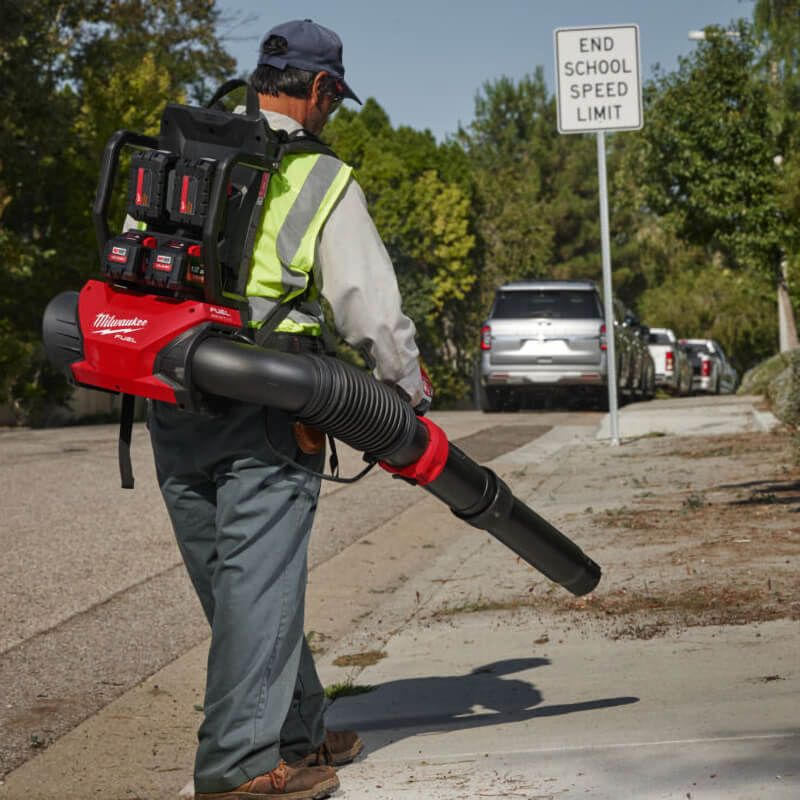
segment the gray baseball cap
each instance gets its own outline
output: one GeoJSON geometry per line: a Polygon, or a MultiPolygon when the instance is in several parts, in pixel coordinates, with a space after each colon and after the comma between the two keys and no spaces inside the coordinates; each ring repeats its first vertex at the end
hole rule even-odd
{"type": "Polygon", "coordinates": [[[335,32],[308,19],[285,22],[276,26],[267,32],[262,40],[262,44],[271,36],[279,36],[285,39],[288,46],[285,53],[267,55],[259,54],[258,66],[267,65],[282,70],[289,67],[315,72],[325,71],[340,82],[342,96],[352,99],[361,104],[360,100],[344,80],[345,71],[342,59],[342,41],[335,32]]]}

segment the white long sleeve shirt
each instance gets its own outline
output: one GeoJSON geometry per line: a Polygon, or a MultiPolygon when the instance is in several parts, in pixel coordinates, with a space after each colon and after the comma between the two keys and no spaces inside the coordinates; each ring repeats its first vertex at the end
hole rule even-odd
{"type": "MultiPolygon", "coordinates": [[[[333,311],[336,329],[349,344],[357,348],[365,348],[375,363],[374,374],[379,380],[398,385],[409,395],[411,404],[415,405],[423,399],[415,325],[402,311],[402,303],[393,265],[369,212],[363,190],[352,178],[325,222],[317,246],[317,256],[314,274],[316,284],[333,311]]],[[[292,133],[302,127],[292,118],[275,112],[264,111],[270,127],[292,133]]]]}

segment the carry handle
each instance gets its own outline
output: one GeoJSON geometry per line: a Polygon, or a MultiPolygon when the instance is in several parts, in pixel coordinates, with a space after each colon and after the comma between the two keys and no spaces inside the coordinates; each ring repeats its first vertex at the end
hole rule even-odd
{"type": "Polygon", "coordinates": [[[123,130],[118,130],[110,137],[106,145],[102,158],[100,176],[93,206],[92,213],[101,262],[102,265],[104,254],[104,248],[110,234],[108,220],[108,213],[113,191],[114,180],[116,175],[120,152],[123,146],[129,146],[141,149],[158,149],[158,142],[156,138],[123,130]]]}
{"type": "Polygon", "coordinates": [[[242,79],[231,79],[218,88],[211,99],[206,105],[207,108],[211,108],[224,97],[236,89],[245,86],[247,91],[246,110],[246,116],[258,118],[259,112],[259,105],[258,96],[254,88],[246,81],[242,79]]]}

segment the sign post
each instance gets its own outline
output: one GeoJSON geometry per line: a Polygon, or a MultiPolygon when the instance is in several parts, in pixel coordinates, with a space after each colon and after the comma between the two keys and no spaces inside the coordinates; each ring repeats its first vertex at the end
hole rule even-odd
{"type": "Polygon", "coordinates": [[[607,351],[607,374],[609,401],[611,445],[619,445],[618,392],[612,285],[605,143],[605,131],[637,130],[643,126],[640,69],[639,30],[637,25],[614,25],[589,28],[559,28],[554,32],[557,89],[558,131],[563,134],[592,132],[597,134],[598,171],[604,305],[607,351]]]}

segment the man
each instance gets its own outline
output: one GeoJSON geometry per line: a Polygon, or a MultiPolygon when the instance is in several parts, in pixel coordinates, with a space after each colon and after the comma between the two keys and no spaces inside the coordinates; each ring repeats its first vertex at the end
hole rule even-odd
{"type": "MultiPolygon", "coordinates": [[[[323,722],[324,695],[303,630],[308,543],[320,487],[320,478],[287,462],[281,455],[317,472],[325,460],[323,448],[314,446],[313,432],[296,430],[284,412],[232,402],[216,417],[193,416],[167,404],[154,403],[149,422],[159,482],[186,566],[212,629],[204,710],[195,765],[195,789],[197,800],[289,798],[296,800],[326,797],[340,785],[333,767],[354,759],[364,745],[353,731],[326,732],[323,722]]],[[[422,382],[413,323],[403,314],[394,270],[349,167],[329,154],[288,155],[270,180],[252,256],[247,290],[254,318],[262,322],[278,306],[291,309],[273,332],[265,329],[264,345],[297,352],[320,352],[320,292],[331,305],[337,330],[353,346],[365,348],[380,380],[392,383],[422,414],[431,400],[422,382]]],[[[306,19],[281,24],[266,34],[251,83],[258,93],[262,111],[273,129],[319,135],[329,116],[345,97],[361,102],[345,82],[338,35],[306,19]]]]}

